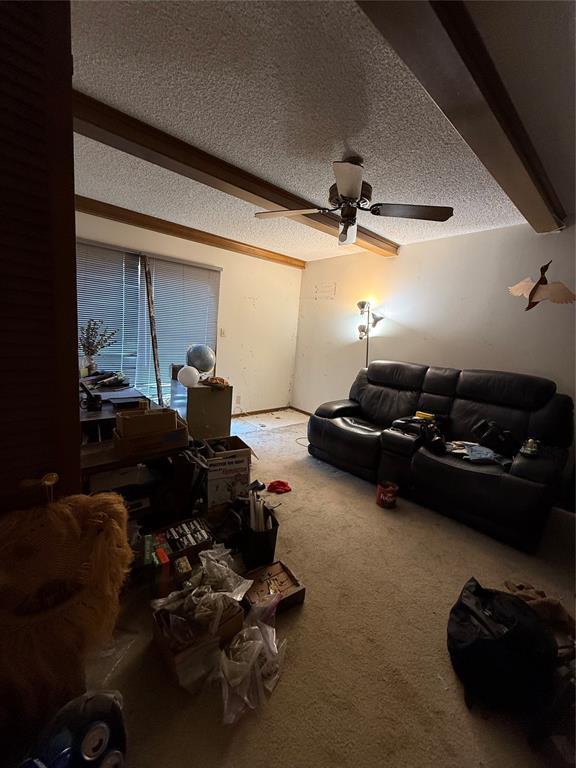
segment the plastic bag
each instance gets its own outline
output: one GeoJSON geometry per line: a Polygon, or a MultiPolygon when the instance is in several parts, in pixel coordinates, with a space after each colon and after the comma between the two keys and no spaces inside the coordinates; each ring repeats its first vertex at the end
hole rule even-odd
{"type": "Polygon", "coordinates": [[[175,661],[179,683],[191,692],[196,692],[205,678],[219,668],[220,654],[218,632],[224,613],[232,606],[238,612],[238,603],[254,582],[242,578],[232,570],[233,563],[229,549],[217,544],[213,549],[203,551],[200,555],[201,564],[186,583],[183,589],[171,593],[166,597],[151,602],[157,624],[172,653],[177,655],[175,661]]]}
{"type": "Polygon", "coordinates": [[[227,594],[235,600],[241,601],[252,585],[253,581],[245,579],[232,569],[233,562],[230,554],[231,550],[227,549],[219,543],[212,550],[205,550],[199,553],[204,575],[203,583],[211,586],[213,590],[227,594]]]}
{"type": "Polygon", "coordinates": [[[254,710],[265,702],[265,692],[272,693],[279,679],[287,644],[285,640],[278,647],[275,629],[273,625],[276,608],[280,600],[280,596],[274,596],[260,606],[252,608],[246,619],[244,629],[234,638],[229,647],[221,652],[219,676],[221,681],[223,700],[223,723],[234,724],[249,709],[254,710]]]}

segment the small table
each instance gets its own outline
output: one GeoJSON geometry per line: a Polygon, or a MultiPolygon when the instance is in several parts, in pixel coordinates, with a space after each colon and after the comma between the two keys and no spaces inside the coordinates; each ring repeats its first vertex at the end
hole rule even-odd
{"type": "Polygon", "coordinates": [[[214,389],[208,386],[200,384],[190,388],[185,387],[173,378],[171,382],[171,395],[170,404],[187,423],[190,435],[195,439],[201,439],[217,437],[225,437],[230,435],[233,387],[229,386],[223,389],[214,389]]]}

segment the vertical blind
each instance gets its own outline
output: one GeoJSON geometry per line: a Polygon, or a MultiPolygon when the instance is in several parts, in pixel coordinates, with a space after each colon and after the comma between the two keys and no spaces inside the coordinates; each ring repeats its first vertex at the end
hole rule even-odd
{"type": "MultiPolygon", "coordinates": [[[[98,356],[99,369],[123,371],[133,385],[150,397],[156,398],[157,394],[152,353],[143,263],[139,255],[86,244],[77,243],[78,320],[79,327],[89,319],[101,320],[110,329],[120,329],[113,343],[98,356]]],[[[148,256],[148,261],[151,271],[156,320],[161,379],[164,396],[168,397],[170,390],[170,367],[172,363],[185,363],[186,348],[191,344],[200,343],[216,348],[220,271],[148,256]]]]}

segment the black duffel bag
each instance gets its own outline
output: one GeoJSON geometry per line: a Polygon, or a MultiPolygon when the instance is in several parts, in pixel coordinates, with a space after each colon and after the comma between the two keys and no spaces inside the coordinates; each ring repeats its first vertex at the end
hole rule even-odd
{"type": "Polygon", "coordinates": [[[465,687],[466,701],[469,705],[475,700],[493,707],[529,711],[540,708],[552,691],[558,650],[555,638],[538,616],[525,602],[512,594],[483,588],[474,578],[470,578],[464,587],[458,600],[450,612],[447,642],[453,668],[465,687]]]}

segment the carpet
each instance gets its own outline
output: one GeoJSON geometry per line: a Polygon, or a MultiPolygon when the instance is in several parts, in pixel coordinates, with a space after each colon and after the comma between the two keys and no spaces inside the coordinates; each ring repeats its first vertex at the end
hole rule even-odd
{"type": "Polygon", "coordinates": [[[375,504],[375,487],[308,456],[305,444],[305,423],[242,435],[260,458],[253,462],[252,477],[265,481],[288,479],[294,492],[280,497],[277,556],[285,561],[307,585],[306,602],[278,617],[278,633],[289,640],[283,673],[275,692],[261,711],[247,715],[235,727],[222,726],[219,690],[192,697],[169,681],[151,638],[150,620],[143,593],[127,593],[114,647],[91,664],[88,681],[94,686],[120,689],[124,697],[129,740],[129,766],[140,768],[329,768],[528,768],[543,765],[514,721],[466,708],[446,650],[447,615],[465,581],[473,574],[483,585],[502,589],[504,580],[527,580],[572,606],[573,567],[568,519],[553,520],[539,557],[522,554],[458,523],[402,499],[396,510],[383,510],[375,504]]]}

